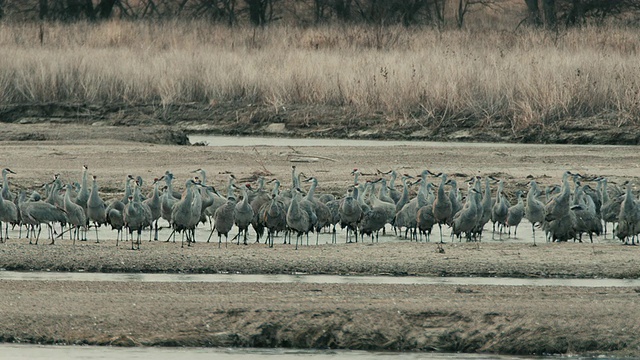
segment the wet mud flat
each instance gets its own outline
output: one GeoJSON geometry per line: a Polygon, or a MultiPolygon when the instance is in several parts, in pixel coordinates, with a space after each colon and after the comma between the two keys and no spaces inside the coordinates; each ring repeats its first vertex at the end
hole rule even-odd
{"type": "Polygon", "coordinates": [[[559,287],[413,285],[210,283],[166,283],[29,281],[0,281],[0,302],[5,305],[0,310],[3,320],[0,326],[1,341],[52,344],[81,344],[127,346],[291,347],[297,348],[414,351],[476,352],[511,354],[594,354],[637,355],[640,344],[638,337],[638,292],[628,288],[602,288],[598,289],[559,287]]]}
{"type": "Polygon", "coordinates": [[[640,278],[640,268],[636,265],[640,249],[614,242],[596,244],[574,243],[540,243],[535,247],[528,243],[468,243],[450,242],[440,245],[434,242],[401,242],[305,245],[296,250],[294,245],[276,244],[272,249],[263,243],[246,245],[226,244],[198,242],[190,247],[181,248],[180,239],[176,243],[142,241],[141,251],[130,250],[131,242],[123,242],[116,248],[114,238],[104,238],[98,245],[92,240],[73,244],[69,239],[58,240],[55,245],[49,245],[45,238],[40,245],[29,245],[29,239],[11,239],[5,244],[0,244],[0,269],[21,271],[52,271],[137,273],[234,274],[310,274],[408,276],[473,276],[539,278],[605,278],[628,279],[640,278]]]}
{"type": "MultiPolygon", "coordinates": [[[[0,280],[1,341],[10,342],[142,346],[289,347],[296,348],[463,352],[481,352],[507,354],[582,354],[639,355],[640,349],[638,337],[640,288],[614,287],[388,284],[379,284],[150,282],[0,280]]],[[[30,245],[23,239],[1,245],[0,263],[12,269],[11,264],[23,263],[24,269],[62,271],[224,273],[310,273],[364,275],[440,275],[473,276],[493,274],[497,276],[618,277],[632,273],[636,269],[637,249],[616,244],[508,244],[444,244],[445,253],[436,252],[436,243],[396,243],[305,246],[296,251],[291,244],[270,249],[261,244],[217,248],[217,244],[197,243],[194,247],[182,249],[179,244],[154,242],[148,243],[138,252],[116,247],[110,239],[97,244],[90,243],[73,245],[66,240],[54,245],[30,245]]]]}

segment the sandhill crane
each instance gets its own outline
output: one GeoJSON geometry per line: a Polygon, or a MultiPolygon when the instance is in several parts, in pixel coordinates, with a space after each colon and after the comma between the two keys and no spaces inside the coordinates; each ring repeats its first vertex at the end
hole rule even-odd
{"type": "MultiPolygon", "coordinates": [[[[377,180],[381,183],[381,187],[378,193],[378,197],[380,201],[382,201],[393,204],[395,208],[395,202],[391,197],[389,194],[389,190],[387,186],[387,183],[385,178],[381,178],[377,180]]],[[[395,209],[394,210],[395,213],[395,209]]]]}
{"type": "Polygon", "coordinates": [[[398,175],[397,171],[392,169],[387,172],[382,172],[379,170],[376,171],[380,174],[389,175],[390,173],[389,187],[388,185],[389,195],[395,204],[396,203],[401,199],[402,193],[398,191],[395,187],[395,179],[396,181],[398,175]]]}
{"type": "MultiPolygon", "coordinates": [[[[83,165],[82,183],[80,189],[75,198],[74,202],[82,207],[86,214],[87,211],[87,203],[89,199],[90,193],[88,186],[88,169],[87,165],[83,165]]],[[[72,199],[74,199],[73,195],[71,194],[72,199]]]]}
{"type": "MultiPolygon", "coordinates": [[[[161,196],[161,217],[165,220],[171,224],[172,222],[172,213],[174,205],[181,199],[181,194],[177,199],[174,195],[173,187],[172,186],[173,174],[167,171],[164,176],[165,184],[164,192],[161,196]]],[[[175,236],[174,241],[175,243],[175,236]]]]}
{"type": "Polygon", "coordinates": [[[535,225],[541,225],[544,221],[544,205],[538,198],[539,195],[536,183],[533,179],[529,185],[529,191],[527,195],[527,200],[525,208],[525,218],[531,223],[532,227],[532,232],[533,236],[534,246],[536,245],[535,238],[535,225]]]}
{"type": "MultiPolygon", "coordinates": [[[[159,182],[164,179],[161,177],[159,178],[155,178],[153,182],[153,191],[150,197],[144,200],[143,203],[147,205],[151,212],[151,218],[153,226],[154,236],[154,240],[158,241],[158,221],[162,215],[162,202],[160,197],[159,186],[159,182]]],[[[151,235],[150,240],[151,242],[151,235]]]]}
{"type": "Polygon", "coordinates": [[[451,232],[452,236],[456,236],[461,238],[462,234],[466,234],[467,241],[472,241],[473,230],[477,225],[480,205],[478,201],[480,199],[474,195],[478,193],[477,189],[470,187],[465,204],[461,210],[454,215],[451,224],[452,224],[452,228],[451,232]]]}
{"type": "Polygon", "coordinates": [[[187,236],[187,243],[190,247],[192,240],[189,232],[193,214],[192,211],[192,203],[194,196],[193,187],[194,183],[193,179],[188,179],[185,184],[185,189],[180,200],[176,202],[172,208],[171,217],[171,221],[170,223],[174,231],[183,234],[182,248],[184,245],[184,237],[187,236]]]}
{"type": "Polygon", "coordinates": [[[495,235],[495,228],[497,224],[498,226],[499,237],[501,240],[504,227],[506,226],[506,222],[508,214],[509,204],[503,193],[504,189],[504,181],[499,179],[498,184],[498,188],[496,194],[496,201],[491,210],[491,220],[493,224],[493,228],[492,239],[495,235]]]}
{"type": "Polygon", "coordinates": [[[249,184],[247,184],[241,188],[242,196],[242,201],[238,202],[235,206],[234,221],[239,230],[237,236],[239,245],[240,241],[240,234],[244,234],[244,244],[247,245],[248,228],[252,221],[254,217],[254,211],[249,202],[249,198],[248,194],[249,188],[249,184]]]}
{"type": "MultiPolygon", "coordinates": [[[[396,210],[395,209],[395,204],[391,198],[387,196],[388,201],[382,200],[379,196],[375,196],[375,190],[370,197],[370,203],[372,207],[383,209],[386,215],[386,220],[385,224],[389,224],[393,222],[395,215],[396,210]]],[[[386,187],[386,182],[383,177],[373,182],[381,182],[383,187],[386,187]]],[[[382,190],[378,193],[385,193],[387,192],[382,190]]],[[[384,225],[382,229],[384,235],[384,225]]]]}
{"type": "Polygon", "coordinates": [[[576,217],[574,212],[570,208],[570,187],[568,181],[568,177],[573,174],[567,171],[563,175],[562,187],[559,194],[551,199],[545,206],[545,222],[544,227],[551,237],[551,241],[567,241],[572,238],[576,238],[575,224],[576,226],[576,217]]]}
{"type": "Polygon", "coordinates": [[[591,243],[593,243],[593,234],[601,235],[603,230],[601,219],[596,212],[596,206],[591,196],[587,195],[584,190],[589,185],[585,185],[581,186],[578,186],[575,190],[576,205],[572,206],[571,209],[576,215],[576,231],[579,237],[579,241],[582,242],[582,234],[586,232],[589,234],[591,243]]]}
{"type": "Polygon", "coordinates": [[[403,190],[400,197],[396,203],[396,212],[400,211],[410,200],[409,195],[409,189],[408,180],[414,178],[411,176],[406,174],[401,178],[403,186],[403,190]]]}
{"type": "Polygon", "coordinates": [[[355,233],[356,243],[357,241],[357,230],[358,232],[357,223],[359,222],[362,215],[362,209],[357,200],[357,188],[349,188],[346,196],[341,200],[339,208],[340,222],[342,228],[346,228],[346,239],[349,244],[351,241],[349,236],[350,230],[355,233]]]}
{"type": "MultiPolygon", "coordinates": [[[[343,199],[336,199],[326,203],[326,205],[329,210],[331,214],[330,226],[332,226],[332,243],[336,243],[336,227],[340,220],[340,214],[339,209],[343,199]]],[[[395,204],[393,207],[393,212],[395,215],[395,204]]]]}
{"type": "MultiPolygon", "coordinates": [[[[379,232],[389,221],[390,214],[393,214],[395,207],[391,204],[380,201],[375,194],[375,189],[372,189],[370,200],[371,207],[368,209],[363,209],[362,217],[358,225],[362,240],[364,241],[364,235],[370,235],[373,243],[374,234],[377,243],[379,236],[379,232]]],[[[374,187],[373,183],[368,181],[366,186],[374,187]]]]}
{"type": "Polygon", "coordinates": [[[474,228],[474,232],[481,240],[483,231],[485,226],[491,219],[491,210],[493,205],[493,201],[491,196],[490,179],[489,177],[485,177],[485,185],[484,192],[482,196],[480,207],[482,208],[482,216],[480,217],[475,229],[474,228]]]}
{"type": "Polygon", "coordinates": [[[8,168],[3,168],[2,171],[2,189],[0,194],[3,199],[6,200],[10,201],[14,201],[15,197],[13,193],[10,191],[9,186],[9,182],[7,177],[8,173],[15,174],[17,174],[15,172],[8,168]]]}
{"type": "MultiPolygon", "coordinates": [[[[27,201],[24,192],[21,192],[21,194],[18,205],[22,223],[30,227],[34,232],[37,225],[39,228],[35,244],[37,245],[40,233],[40,224],[47,224],[51,238],[51,245],[55,244],[55,238],[52,223],[65,223],[68,221],[65,213],[63,209],[44,201],[27,201]]],[[[30,244],[32,244],[31,237],[30,235],[30,244]]]]}
{"type": "Polygon", "coordinates": [[[446,173],[440,173],[435,176],[441,176],[441,181],[437,191],[435,199],[433,203],[433,215],[439,227],[440,233],[440,242],[443,243],[442,228],[442,224],[450,224],[452,217],[452,207],[451,200],[445,192],[445,185],[448,182],[446,173]]]}
{"type": "Polygon", "coordinates": [[[304,199],[309,202],[312,206],[312,210],[316,217],[316,221],[314,226],[316,233],[316,245],[318,245],[320,231],[325,227],[330,225],[332,221],[332,216],[331,211],[326,204],[321,202],[315,198],[315,191],[317,187],[318,183],[317,179],[314,177],[310,177],[305,181],[313,183],[312,184],[304,199]]]}
{"type": "MultiPolygon", "coordinates": [[[[75,244],[76,239],[80,239],[81,228],[86,228],[87,221],[85,212],[83,208],[79,205],[75,203],[71,200],[71,193],[72,185],[68,183],[65,187],[66,191],[64,197],[64,209],[67,216],[68,221],[75,229],[73,236],[73,243],[75,244]]],[[[71,231],[72,227],[68,230],[71,231]]]]}
{"type": "Polygon", "coordinates": [[[231,193],[227,195],[227,202],[216,210],[214,214],[214,227],[209,236],[208,243],[210,239],[213,232],[217,230],[218,235],[219,239],[219,249],[221,245],[221,236],[224,235],[226,240],[225,246],[227,246],[228,239],[228,235],[232,228],[235,222],[235,217],[234,219],[235,211],[236,199],[231,190],[231,193]]]}
{"type": "Polygon", "coordinates": [[[631,237],[631,244],[635,246],[635,240],[639,231],[638,223],[640,220],[640,212],[634,198],[632,191],[632,183],[627,183],[624,199],[621,204],[620,211],[618,218],[618,228],[625,231],[618,231],[627,235],[624,239],[626,245],[628,245],[628,238],[631,237]]]}
{"type": "Polygon", "coordinates": [[[256,195],[250,203],[252,210],[253,208],[254,216],[251,222],[252,227],[256,234],[256,242],[259,242],[264,233],[264,225],[259,219],[259,211],[262,206],[270,201],[271,197],[269,193],[265,189],[265,181],[264,177],[259,177],[258,182],[258,188],[256,191],[256,195]]]}
{"type": "Polygon", "coordinates": [[[258,214],[260,222],[267,228],[267,241],[270,247],[273,247],[273,237],[276,232],[285,230],[287,225],[286,218],[287,210],[282,202],[278,200],[277,195],[275,193],[271,195],[271,200],[263,205],[259,210],[259,214],[258,214]]]}
{"type": "Polygon", "coordinates": [[[228,178],[228,182],[226,188],[227,192],[227,196],[224,196],[219,193],[213,188],[209,191],[209,195],[213,201],[210,205],[204,208],[204,213],[209,217],[210,225],[210,229],[213,230],[214,224],[214,215],[216,210],[227,202],[229,194],[233,195],[233,187],[236,179],[233,174],[229,174],[228,178]]]}
{"type": "Polygon", "coordinates": [[[618,220],[618,216],[620,212],[620,208],[621,204],[624,199],[624,194],[616,193],[609,196],[607,187],[608,183],[606,177],[603,181],[602,190],[602,198],[603,204],[601,208],[601,217],[604,223],[604,232],[606,238],[607,230],[607,223],[613,223],[615,224],[618,220]]]}
{"type": "Polygon", "coordinates": [[[129,201],[129,199],[132,194],[131,181],[135,181],[134,177],[130,174],[126,176],[125,183],[125,192],[121,201],[126,205],[129,201]]]}
{"type": "Polygon", "coordinates": [[[131,250],[140,250],[142,228],[151,224],[150,223],[149,215],[145,210],[139,196],[137,196],[136,191],[140,191],[137,182],[133,194],[129,196],[128,201],[123,211],[123,218],[125,226],[128,229],[132,245],[131,250]],[[133,236],[134,230],[137,234],[135,241],[133,236]]]}
{"type": "Polygon", "coordinates": [[[200,180],[196,177],[195,181],[192,181],[191,188],[193,195],[192,202],[191,200],[190,215],[191,215],[187,224],[187,232],[192,243],[196,243],[196,232],[195,230],[202,218],[203,210],[202,212],[203,203],[200,180]]]}
{"type": "Polygon", "coordinates": [[[116,247],[118,246],[118,241],[122,239],[122,230],[124,226],[123,211],[124,213],[125,204],[121,200],[115,199],[109,205],[106,210],[106,219],[107,223],[111,226],[112,230],[117,230],[116,247]]]}
{"type": "Polygon", "coordinates": [[[508,235],[510,238],[511,232],[511,227],[514,227],[514,237],[518,236],[517,235],[517,228],[524,216],[525,210],[523,199],[523,193],[521,190],[517,190],[516,193],[517,203],[514,205],[508,208],[508,211],[505,224],[508,228],[508,235]]]}
{"type": "Polygon", "coordinates": [[[417,228],[421,238],[424,233],[426,241],[430,241],[430,237],[433,227],[437,222],[433,214],[433,203],[427,203],[426,205],[418,209],[416,217],[417,228]]]}
{"type": "Polygon", "coordinates": [[[387,215],[385,209],[378,207],[373,207],[363,213],[361,221],[358,224],[358,228],[360,232],[362,241],[364,241],[364,236],[367,235],[371,236],[371,240],[373,241],[374,233],[375,235],[376,243],[378,240],[379,232],[385,225],[387,221],[387,215]]]}
{"type": "Polygon", "coordinates": [[[452,218],[458,212],[462,209],[462,204],[459,199],[458,197],[459,195],[459,191],[457,183],[458,182],[454,179],[449,179],[448,182],[450,186],[450,190],[448,193],[452,206],[452,218]]]}
{"type": "Polygon", "coordinates": [[[288,226],[291,230],[296,232],[296,246],[295,248],[297,251],[299,239],[301,243],[301,236],[308,233],[311,229],[312,225],[309,214],[303,207],[301,204],[302,201],[301,190],[296,188],[296,193],[293,197],[290,205],[287,211],[286,220],[288,226]]]}
{"type": "Polygon", "coordinates": [[[98,235],[98,229],[102,224],[106,224],[106,206],[104,202],[101,198],[98,192],[97,177],[93,175],[92,180],[92,186],[90,194],[88,199],[86,203],[86,215],[89,222],[93,222],[95,227],[96,235],[96,243],[99,242],[98,235]]]}
{"type": "Polygon", "coordinates": [[[52,205],[54,205],[60,208],[64,208],[64,198],[60,195],[60,191],[62,188],[62,182],[57,173],[52,181],[49,193],[45,201],[52,205]]]}
{"type": "Polygon", "coordinates": [[[0,243],[7,242],[5,241],[9,239],[8,228],[9,223],[16,223],[18,220],[18,211],[17,207],[13,201],[4,199],[5,198],[0,197],[0,243]],[[2,232],[2,222],[6,223],[5,224],[5,236],[3,239],[2,232]]]}

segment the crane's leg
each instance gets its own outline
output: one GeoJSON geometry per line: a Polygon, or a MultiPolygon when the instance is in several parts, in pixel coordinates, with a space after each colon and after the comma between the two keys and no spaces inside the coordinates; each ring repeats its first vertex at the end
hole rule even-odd
{"type": "Polygon", "coordinates": [[[173,229],[166,241],[166,242],[170,242],[171,238],[175,233],[175,229],[173,229]]]}
{"type": "Polygon", "coordinates": [[[534,246],[538,246],[536,245],[535,236],[535,225],[536,224],[532,223],[532,228],[533,238],[534,246]]]}
{"type": "Polygon", "coordinates": [[[440,243],[444,243],[443,239],[442,228],[442,224],[440,223],[438,223],[439,228],[440,232],[440,241],[441,239],[440,243]]]}
{"type": "Polygon", "coordinates": [[[96,233],[96,243],[99,243],[98,232],[98,226],[97,222],[94,222],[94,225],[96,233]]]}

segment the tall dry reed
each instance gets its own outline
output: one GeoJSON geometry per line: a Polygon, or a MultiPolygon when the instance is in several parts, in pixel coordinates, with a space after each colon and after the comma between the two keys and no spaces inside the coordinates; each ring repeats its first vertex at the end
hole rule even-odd
{"type": "Polygon", "coordinates": [[[113,22],[98,24],[45,24],[40,42],[40,27],[36,24],[0,24],[0,81],[0,104],[56,102],[92,103],[150,103],[167,104],[191,102],[212,103],[231,101],[262,103],[276,106],[314,104],[351,107],[363,112],[383,111],[391,116],[437,122],[469,119],[480,121],[508,118],[514,129],[535,124],[546,127],[558,119],[594,117],[620,125],[640,118],[640,64],[638,54],[640,35],[637,31],[615,27],[578,29],[559,34],[523,29],[513,32],[491,31],[441,31],[417,28],[340,26],[315,28],[275,27],[262,29],[221,27],[201,22],[113,22]]]}

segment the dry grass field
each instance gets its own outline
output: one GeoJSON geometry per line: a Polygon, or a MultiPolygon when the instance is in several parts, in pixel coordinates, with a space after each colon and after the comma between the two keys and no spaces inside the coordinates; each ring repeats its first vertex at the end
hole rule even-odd
{"type": "Polygon", "coordinates": [[[556,131],[567,123],[579,122],[581,127],[623,128],[636,125],[640,114],[640,68],[637,61],[639,33],[634,29],[612,26],[579,28],[555,34],[523,28],[513,31],[481,30],[439,31],[427,28],[332,26],[308,28],[277,26],[257,30],[243,27],[231,28],[199,22],[136,22],[113,21],[99,24],[45,24],[42,44],[38,41],[39,28],[37,24],[0,23],[0,50],[9,55],[0,58],[0,105],[55,103],[122,107],[149,104],[162,109],[181,104],[200,104],[214,112],[219,107],[232,107],[240,117],[247,106],[265,106],[274,121],[294,108],[307,107],[309,119],[323,118],[321,111],[349,111],[351,119],[381,118],[378,128],[410,125],[427,129],[470,127],[485,129],[496,124],[515,135],[556,131]]]}

